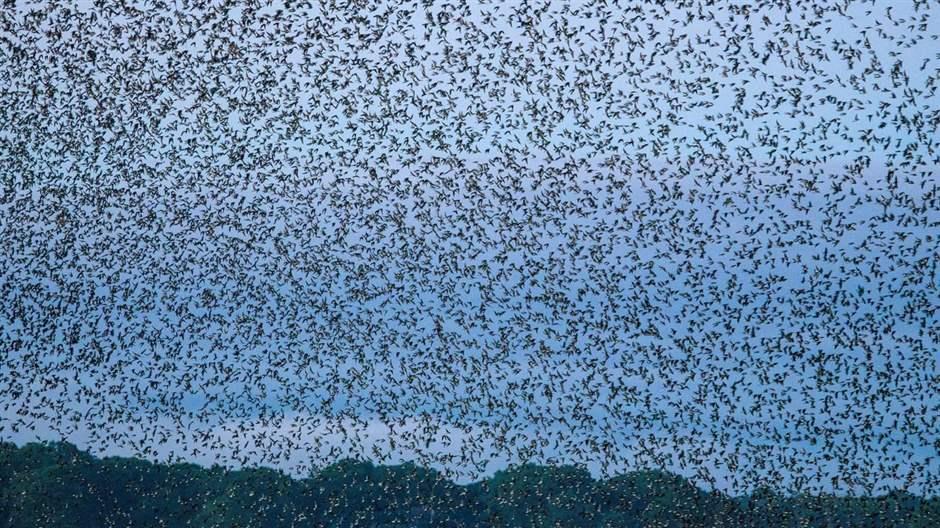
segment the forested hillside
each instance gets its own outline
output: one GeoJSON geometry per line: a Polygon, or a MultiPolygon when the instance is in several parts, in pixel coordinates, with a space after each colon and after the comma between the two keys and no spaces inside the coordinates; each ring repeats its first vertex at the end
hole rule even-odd
{"type": "Polygon", "coordinates": [[[940,499],[927,500],[899,492],[875,498],[813,497],[785,497],[769,493],[737,498],[702,491],[680,477],[655,471],[634,472],[598,482],[583,468],[523,465],[498,473],[488,480],[464,486],[455,484],[434,471],[412,465],[376,466],[367,462],[341,461],[306,479],[297,480],[270,469],[227,470],[220,467],[205,468],[190,464],[162,465],[130,458],[96,458],[68,443],[15,445],[0,443],[0,527],[81,527],[110,526],[133,527],[182,526],[216,527],[281,526],[377,527],[382,526],[607,526],[611,527],[750,526],[838,526],[929,527],[940,518],[940,499]]]}

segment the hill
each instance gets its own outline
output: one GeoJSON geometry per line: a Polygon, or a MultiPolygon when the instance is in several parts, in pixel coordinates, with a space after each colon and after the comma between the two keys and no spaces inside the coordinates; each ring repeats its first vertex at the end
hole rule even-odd
{"type": "Polygon", "coordinates": [[[583,468],[523,465],[499,472],[487,480],[467,485],[454,484],[435,471],[408,464],[387,467],[351,460],[341,461],[308,478],[297,480],[270,468],[230,470],[217,466],[206,468],[190,464],[156,464],[132,458],[108,457],[99,459],[67,443],[33,443],[18,447],[10,443],[0,443],[0,527],[83,527],[110,526],[133,527],[186,526],[213,527],[352,527],[587,526],[620,527],[727,527],[837,526],[926,527],[940,524],[940,498],[925,499],[901,492],[878,497],[855,498],[826,496],[786,497],[767,492],[741,497],[705,492],[678,476],[655,471],[633,472],[598,482],[583,468]]]}

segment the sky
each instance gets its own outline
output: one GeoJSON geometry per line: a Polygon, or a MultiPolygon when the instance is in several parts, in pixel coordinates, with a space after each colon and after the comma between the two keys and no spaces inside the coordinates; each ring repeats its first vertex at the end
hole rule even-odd
{"type": "Polygon", "coordinates": [[[354,2],[345,7],[260,2],[258,8],[145,2],[119,8],[80,2],[75,8],[22,1],[0,11],[0,83],[10,95],[0,111],[0,418],[0,439],[67,439],[98,453],[278,467],[298,476],[346,455],[386,462],[417,460],[468,482],[517,461],[586,464],[596,476],[660,466],[735,494],[758,486],[863,493],[898,487],[935,495],[940,481],[940,382],[937,166],[937,8],[931,3],[853,2],[823,7],[806,1],[739,8],[733,3],[536,3],[516,9],[503,2],[354,2]]]}

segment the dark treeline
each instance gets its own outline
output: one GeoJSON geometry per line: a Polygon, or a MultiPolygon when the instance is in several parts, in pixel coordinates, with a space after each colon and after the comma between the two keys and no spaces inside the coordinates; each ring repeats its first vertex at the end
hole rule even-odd
{"type": "Polygon", "coordinates": [[[112,457],[99,459],[66,443],[16,445],[0,442],[0,527],[119,527],[196,526],[200,527],[389,526],[608,526],[612,527],[785,526],[936,526],[940,518],[940,498],[925,499],[899,491],[881,497],[781,496],[766,491],[741,498],[706,492],[677,476],[655,471],[634,472],[598,482],[583,468],[523,465],[498,473],[486,481],[458,486],[435,471],[413,465],[377,466],[367,462],[342,461],[300,481],[272,469],[227,470],[221,467],[204,468],[193,464],[156,464],[136,459],[112,457]]]}

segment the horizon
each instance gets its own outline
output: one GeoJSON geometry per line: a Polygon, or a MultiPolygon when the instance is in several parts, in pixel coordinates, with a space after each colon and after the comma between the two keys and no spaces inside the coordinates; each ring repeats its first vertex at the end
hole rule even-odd
{"type": "Polygon", "coordinates": [[[206,465],[183,459],[174,462],[143,459],[135,456],[110,455],[98,456],[67,441],[45,441],[30,441],[22,445],[0,440],[0,446],[9,445],[20,450],[32,447],[51,448],[65,446],[91,458],[94,462],[117,461],[135,461],[165,468],[191,466],[207,471],[220,470],[231,473],[272,472],[298,483],[317,480],[328,470],[352,465],[391,470],[405,468],[415,468],[416,472],[426,472],[438,479],[445,480],[459,487],[478,487],[483,483],[492,481],[502,475],[515,473],[533,469],[550,471],[572,469],[585,474],[594,483],[598,484],[639,476],[658,475],[674,479],[704,494],[717,494],[735,500],[744,499],[769,493],[782,498],[833,498],[852,499],[881,498],[902,494],[926,500],[936,500],[938,496],[921,496],[902,488],[889,489],[875,495],[860,495],[823,492],[816,494],[809,492],[788,492],[770,487],[761,487],[744,494],[732,495],[724,491],[699,487],[685,477],[659,468],[637,469],[598,478],[591,474],[585,466],[576,464],[544,465],[531,462],[512,464],[478,480],[463,482],[452,481],[446,474],[431,467],[422,466],[411,460],[390,464],[378,464],[367,458],[340,458],[326,466],[313,469],[308,475],[293,475],[276,467],[262,465],[237,467],[227,466],[217,463],[206,465]]]}

